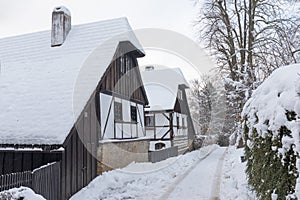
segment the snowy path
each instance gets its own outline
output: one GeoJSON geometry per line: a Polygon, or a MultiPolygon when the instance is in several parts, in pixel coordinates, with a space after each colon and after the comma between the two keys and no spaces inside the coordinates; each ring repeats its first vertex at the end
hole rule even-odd
{"type": "Polygon", "coordinates": [[[227,148],[218,148],[212,152],[208,157],[204,159],[199,161],[191,170],[189,170],[186,176],[178,182],[175,183],[175,187],[170,187],[173,189],[169,190],[163,195],[161,199],[168,199],[177,200],[175,199],[181,200],[187,198],[191,199],[208,200],[212,199],[213,200],[219,199],[220,184],[221,178],[222,169],[224,157],[227,148]]]}
{"type": "Polygon", "coordinates": [[[255,195],[251,193],[248,186],[245,171],[246,167],[246,163],[241,163],[240,156],[244,154],[242,149],[236,149],[235,147],[223,148],[216,145],[211,145],[192,152],[155,163],[133,163],[122,169],[113,170],[95,178],[91,183],[76,194],[70,199],[75,200],[114,200],[127,199],[148,200],[150,199],[157,200],[161,199],[164,200],[174,199],[199,200],[256,200],[255,195]]]}

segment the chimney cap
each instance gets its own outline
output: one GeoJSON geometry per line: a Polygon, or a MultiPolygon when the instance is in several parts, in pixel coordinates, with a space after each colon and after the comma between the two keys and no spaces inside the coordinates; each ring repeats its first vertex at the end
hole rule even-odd
{"type": "Polygon", "coordinates": [[[54,8],[53,11],[54,12],[62,12],[70,16],[71,16],[71,14],[69,10],[64,6],[58,6],[54,8]]]}

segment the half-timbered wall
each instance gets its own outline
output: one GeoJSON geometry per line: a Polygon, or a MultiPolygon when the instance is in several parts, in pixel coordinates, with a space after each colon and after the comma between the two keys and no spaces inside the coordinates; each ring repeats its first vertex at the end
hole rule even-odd
{"type": "Polygon", "coordinates": [[[128,43],[120,43],[120,44],[110,65],[106,71],[102,79],[98,90],[100,106],[99,108],[101,127],[101,134],[100,139],[110,138],[111,139],[137,138],[145,135],[144,120],[144,107],[148,102],[145,91],[143,87],[142,81],[138,65],[136,51],[130,49],[130,44],[128,47],[128,43]],[[136,107],[136,120],[131,120],[131,106],[136,107]],[[122,119],[120,119],[120,113],[115,113],[116,108],[121,109],[118,107],[122,107],[122,119]],[[119,106],[115,106],[115,102],[119,102],[119,106]]]}
{"type": "Polygon", "coordinates": [[[153,120],[155,121],[150,124],[151,125],[147,124],[146,127],[146,135],[149,136],[154,139],[169,139],[171,138],[171,134],[172,132],[170,130],[171,126],[170,119],[172,118],[173,123],[172,124],[174,137],[176,136],[180,136],[184,135],[187,136],[187,115],[180,113],[174,112],[173,111],[171,116],[170,113],[172,112],[167,112],[161,111],[163,112],[155,112],[147,113],[145,118],[150,117],[152,121],[153,120]]]}
{"type": "Polygon", "coordinates": [[[101,129],[101,139],[117,139],[134,138],[141,137],[145,135],[144,120],[144,106],[135,102],[130,101],[109,95],[100,93],[100,97],[101,123],[102,124],[101,129]],[[122,119],[117,119],[115,115],[114,104],[119,102],[122,106],[122,119]],[[137,120],[133,121],[131,118],[131,106],[136,107],[136,114],[137,120]]]}

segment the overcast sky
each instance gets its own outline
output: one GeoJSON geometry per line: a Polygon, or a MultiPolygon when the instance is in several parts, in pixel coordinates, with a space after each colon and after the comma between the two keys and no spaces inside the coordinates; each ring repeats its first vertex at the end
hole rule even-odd
{"type": "MultiPolygon", "coordinates": [[[[72,19],[72,24],[79,24],[119,17],[127,17],[133,29],[150,28],[159,28],[171,30],[184,35],[190,39],[196,41],[196,32],[193,24],[200,9],[194,6],[194,0],[104,0],[18,0],[0,0],[0,38],[27,33],[50,29],[51,25],[51,13],[54,7],[64,5],[71,11],[72,19]]],[[[170,57],[164,56],[160,58],[152,52],[149,52],[147,57],[140,62],[144,65],[153,63],[164,65],[173,65],[173,67],[183,67],[186,63],[180,61],[170,57]],[[167,63],[163,62],[168,59],[167,63]]],[[[183,73],[189,73],[187,79],[192,79],[193,71],[183,73]]]]}

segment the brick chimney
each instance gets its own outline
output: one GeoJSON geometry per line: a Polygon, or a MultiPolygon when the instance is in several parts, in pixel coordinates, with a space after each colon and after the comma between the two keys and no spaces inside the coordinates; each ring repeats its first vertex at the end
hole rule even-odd
{"type": "Polygon", "coordinates": [[[71,28],[71,16],[70,12],[67,8],[63,6],[58,6],[60,7],[55,7],[52,13],[52,20],[51,39],[51,45],[52,47],[57,46],[61,46],[64,42],[71,28]]]}

